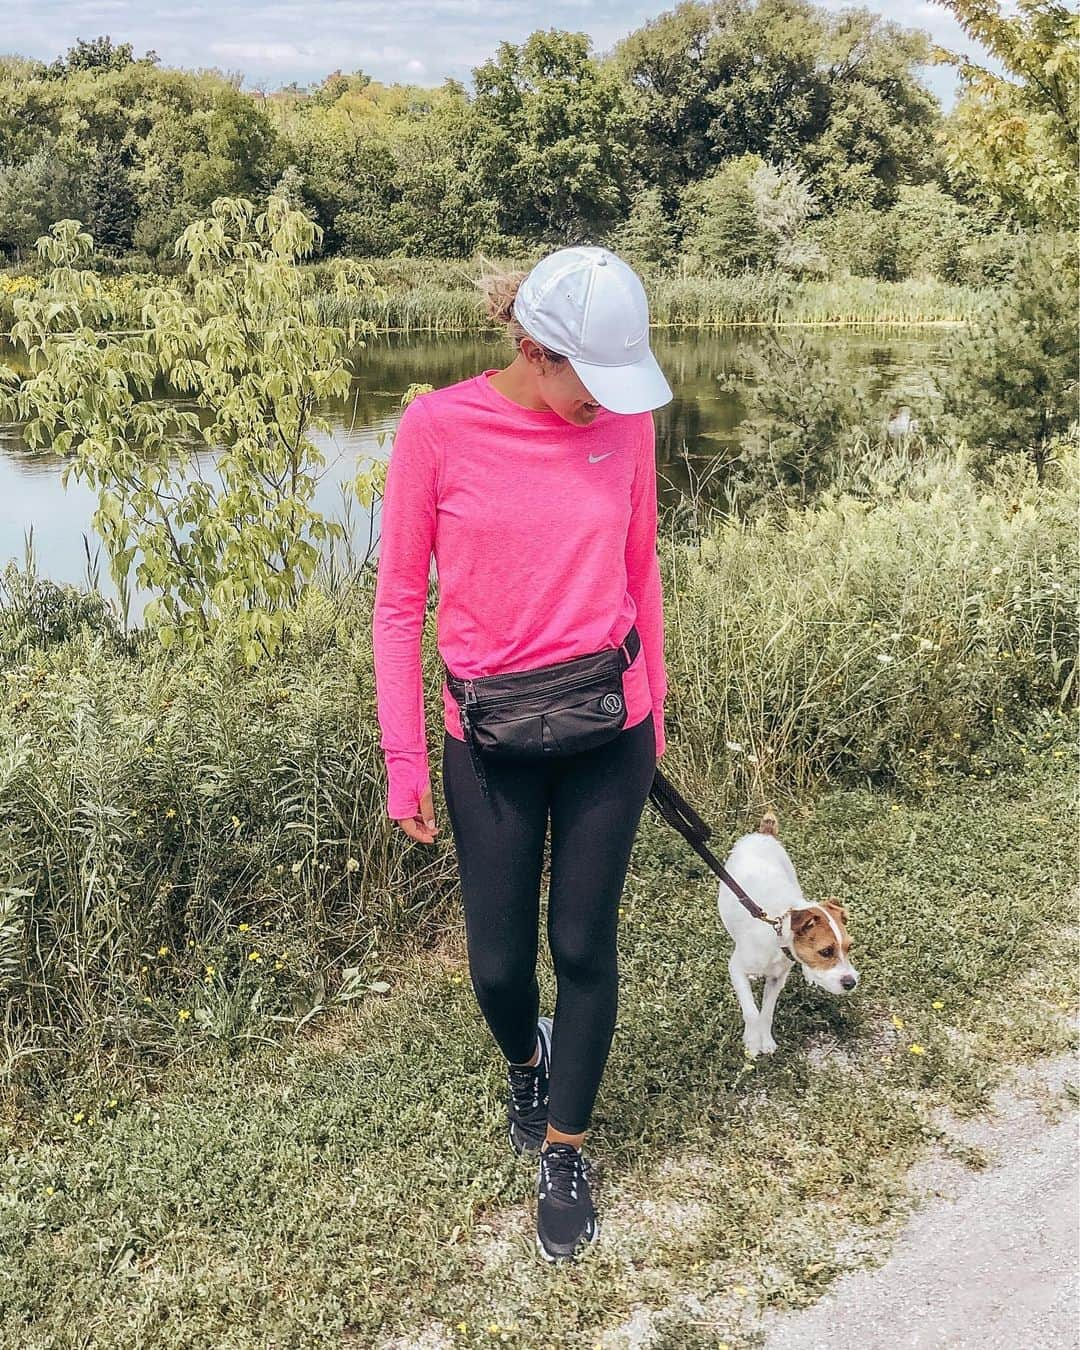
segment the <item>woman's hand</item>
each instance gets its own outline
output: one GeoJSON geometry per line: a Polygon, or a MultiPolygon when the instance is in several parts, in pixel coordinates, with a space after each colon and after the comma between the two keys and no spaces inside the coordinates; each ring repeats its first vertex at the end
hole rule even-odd
{"type": "Polygon", "coordinates": [[[429,788],[420,798],[420,810],[414,817],[401,819],[397,822],[407,835],[415,841],[427,844],[433,844],[439,831],[435,819],[432,793],[429,788]]]}

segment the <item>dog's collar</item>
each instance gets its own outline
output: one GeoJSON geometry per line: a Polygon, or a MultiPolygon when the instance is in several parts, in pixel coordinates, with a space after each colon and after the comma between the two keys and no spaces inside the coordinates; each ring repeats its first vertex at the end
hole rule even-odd
{"type": "Polygon", "coordinates": [[[780,949],[783,955],[794,965],[796,960],[789,946],[784,945],[782,933],[784,917],[791,911],[786,911],[774,919],[763,912],[758,916],[772,928],[780,944],[780,949]]]}

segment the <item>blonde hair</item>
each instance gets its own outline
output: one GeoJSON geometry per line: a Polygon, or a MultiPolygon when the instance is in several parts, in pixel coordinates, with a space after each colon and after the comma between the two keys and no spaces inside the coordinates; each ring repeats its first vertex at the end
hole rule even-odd
{"type": "MultiPolygon", "coordinates": [[[[515,350],[519,348],[521,340],[526,337],[531,337],[513,314],[513,305],[519,287],[528,275],[528,271],[501,269],[484,259],[485,269],[474,283],[483,296],[488,317],[493,324],[504,326],[515,350]]],[[[560,362],[566,359],[564,355],[553,351],[537,342],[548,359],[554,362],[560,362]]]]}

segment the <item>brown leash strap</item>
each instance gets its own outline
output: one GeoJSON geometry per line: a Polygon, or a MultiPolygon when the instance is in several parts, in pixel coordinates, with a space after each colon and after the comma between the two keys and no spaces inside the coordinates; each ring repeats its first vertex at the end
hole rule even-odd
{"type": "Polygon", "coordinates": [[[711,836],[712,831],[657,766],[649,794],[649,798],[663,819],[681,833],[712,870],[736,896],[752,916],[769,924],[779,932],[779,920],[773,920],[747,893],[703,842],[711,836]]]}

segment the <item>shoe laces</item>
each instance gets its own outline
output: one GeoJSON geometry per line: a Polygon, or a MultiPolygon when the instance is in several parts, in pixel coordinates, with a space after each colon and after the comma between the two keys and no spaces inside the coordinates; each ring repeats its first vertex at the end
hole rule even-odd
{"type": "Polygon", "coordinates": [[[553,1197],[574,1204],[578,1199],[579,1187],[586,1175],[586,1167],[581,1151],[572,1145],[561,1143],[552,1143],[540,1152],[540,1168],[541,1176],[540,1199],[553,1197]]]}
{"type": "Polygon", "coordinates": [[[511,1064],[508,1069],[508,1082],[514,1107],[520,1114],[536,1110],[542,1105],[541,1090],[541,1081],[544,1077],[543,1050],[541,1046],[541,1057],[535,1066],[519,1066],[511,1064]]]}

